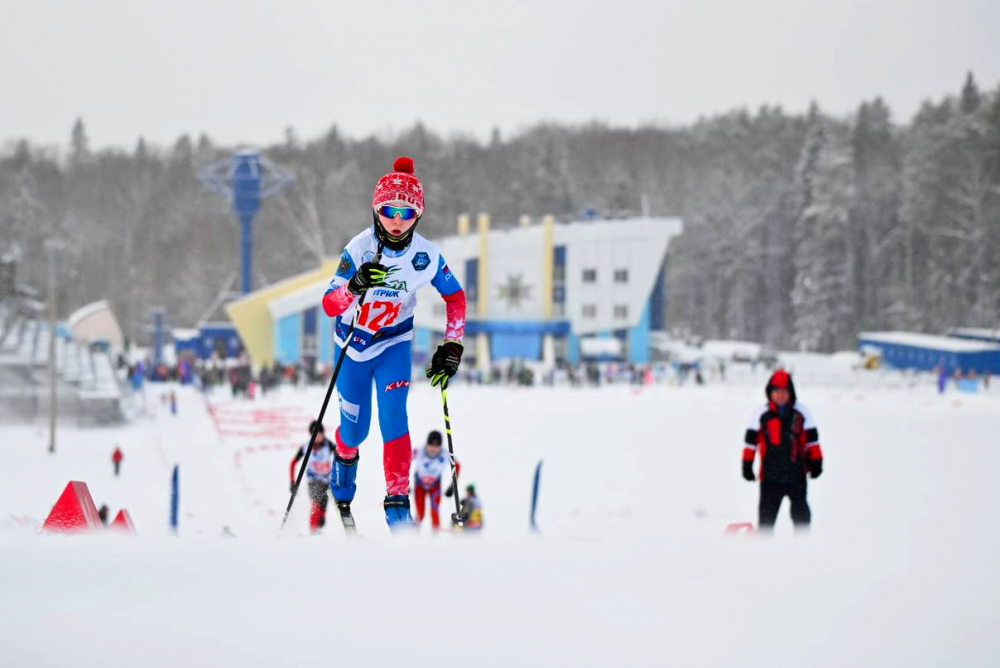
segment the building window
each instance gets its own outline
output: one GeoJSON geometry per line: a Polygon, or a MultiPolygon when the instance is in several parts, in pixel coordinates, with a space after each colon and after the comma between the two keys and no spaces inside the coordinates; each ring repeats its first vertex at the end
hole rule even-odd
{"type": "Polygon", "coordinates": [[[469,316],[475,316],[477,313],[478,299],[478,258],[474,258],[466,260],[465,267],[465,293],[468,311],[469,316]]]}
{"type": "Polygon", "coordinates": [[[628,273],[628,269],[616,269],[614,273],[614,282],[623,284],[628,283],[629,277],[628,273]]]}
{"type": "Polygon", "coordinates": [[[592,268],[588,269],[584,269],[582,275],[582,279],[584,283],[596,283],[597,279],[597,270],[592,268]]]}
{"type": "Polygon", "coordinates": [[[308,357],[314,358],[318,355],[319,347],[319,340],[317,328],[318,322],[318,307],[313,307],[303,312],[303,325],[301,345],[301,353],[303,358],[308,357]]]}
{"type": "Polygon", "coordinates": [[[597,306],[593,304],[585,304],[582,308],[582,316],[585,318],[596,318],[597,314],[597,306]]]}
{"type": "Polygon", "coordinates": [[[553,247],[552,299],[552,313],[553,317],[564,317],[565,313],[566,287],[566,247],[563,245],[553,247]]]}
{"type": "Polygon", "coordinates": [[[614,317],[617,319],[626,319],[628,316],[628,309],[627,305],[615,305],[614,310],[614,317]]]}

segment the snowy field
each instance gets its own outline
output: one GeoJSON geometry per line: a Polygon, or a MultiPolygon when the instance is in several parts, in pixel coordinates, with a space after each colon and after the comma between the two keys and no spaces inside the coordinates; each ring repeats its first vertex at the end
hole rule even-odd
{"type": "MultiPolygon", "coordinates": [[[[284,390],[262,402],[235,402],[221,392],[207,400],[191,388],[178,388],[179,414],[173,417],[159,402],[160,387],[147,388],[147,413],[125,429],[107,430],[60,429],[58,455],[47,455],[45,427],[0,427],[0,663],[4,666],[451,666],[1000,666],[1000,539],[998,535],[1000,394],[936,394],[931,382],[851,384],[803,367],[797,390],[818,421],[826,460],[823,477],[809,484],[814,527],[808,536],[793,536],[785,505],[773,539],[722,537],[726,523],[756,520],[757,487],[740,478],[742,436],[750,413],[763,399],[764,374],[730,374],[729,384],[594,389],[454,387],[449,399],[464,483],[475,482],[484,505],[483,534],[389,536],[381,509],[384,487],[377,428],[362,448],[355,513],[363,538],[349,542],[335,520],[322,535],[308,536],[307,503],[301,498],[283,536],[277,530],[288,493],[288,465],[321,401],[321,390],[284,390]],[[130,509],[138,536],[44,536],[37,529],[70,479],[86,481],[98,505],[130,509]],[[170,473],[175,462],[181,471],[180,532],[168,532],[170,473]],[[544,459],[537,536],[528,531],[532,473],[544,459]],[[117,443],[125,454],[122,477],[113,478],[110,457],[117,443]]],[[[411,430],[416,443],[442,424],[439,394],[420,383],[410,393],[411,430]]]]}

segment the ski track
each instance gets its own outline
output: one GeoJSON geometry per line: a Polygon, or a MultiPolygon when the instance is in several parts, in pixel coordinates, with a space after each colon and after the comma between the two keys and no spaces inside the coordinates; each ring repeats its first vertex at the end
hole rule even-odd
{"type": "MultiPolygon", "coordinates": [[[[994,527],[1000,492],[992,480],[1000,462],[996,441],[1000,394],[936,396],[931,386],[887,387],[797,381],[800,396],[817,418],[826,460],[824,476],[809,484],[815,527],[809,536],[793,537],[784,505],[775,538],[721,537],[726,523],[755,520],[756,486],[741,481],[739,462],[746,420],[763,398],[763,373],[721,385],[602,389],[453,387],[449,394],[457,455],[464,465],[461,486],[475,481],[485,506],[483,535],[388,535],[381,506],[384,490],[377,422],[362,447],[355,512],[362,540],[348,540],[334,516],[322,535],[308,536],[308,501],[299,497],[284,534],[277,530],[288,496],[289,464],[322,400],[323,388],[290,389],[250,403],[178,387],[179,414],[159,402],[168,387],[148,386],[145,413],[121,430],[60,428],[59,453],[49,456],[43,426],[0,428],[0,661],[5,666],[160,666],[221,664],[246,666],[385,665],[438,666],[458,661],[475,666],[539,665],[993,666],[1000,664],[998,540],[994,527]],[[136,537],[41,535],[38,528],[68,479],[86,480],[97,504],[129,508],[139,532],[136,537]],[[168,529],[170,474],[175,463],[181,467],[180,531],[173,537],[168,529]],[[537,460],[544,459],[539,510],[540,535],[527,531],[532,477],[537,460]],[[125,453],[121,478],[113,478],[110,457],[117,442],[125,453]]],[[[415,444],[443,423],[439,393],[422,384],[410,388],[410,425],[415,444]]],[[[338,419],[335,399],[326,421],[330,437],[338,419]]]]}

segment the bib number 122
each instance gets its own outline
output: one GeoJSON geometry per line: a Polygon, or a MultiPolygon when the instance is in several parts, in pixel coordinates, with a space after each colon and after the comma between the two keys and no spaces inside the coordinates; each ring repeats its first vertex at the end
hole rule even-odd
{"type": "Polygon", "coordinates": [[[401,305],[401,302],[378,301],[363,304],[359,318],[358,325],[371,331],[375,332],[384,327],[393,324],[398,317],[401,305]]]}

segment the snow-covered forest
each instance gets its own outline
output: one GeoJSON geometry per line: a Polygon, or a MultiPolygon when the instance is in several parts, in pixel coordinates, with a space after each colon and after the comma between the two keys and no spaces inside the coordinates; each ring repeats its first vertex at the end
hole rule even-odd
{"type": "MultiPolygon", "coordinates": [[[[284,144],[261,147],[266,156],[295,173],[295,185],[267,202],[257,220],[256,286],[314,267],[321,257],[338,254],[344,242],[368,222],[372,185],[399,153],[414,155],[427,191],[428,209],[420,230],[430,237],[452,233],[459,213],[490,212],[495,227],[515,225],[521,215],[577,219],[589,208],[606,217],[646,213],[682,216],[687,230],[669,253],[667,298],[670,328],[688,334],[756,340],[779,346],[825,351],[853,347],[857,330],[899,328],[936,332],[953,325],[996,326],[1000,313],[1000,88],[981,89],[970,75],[954,96],[926,103],[912,121],[901,123],[881,100],[865,101],[851,117],[830,117],[817,105],[804,115],[771,108],[740,110],[682,127],[652,125],[636,128],[543,124],[484,142],[461,136],[440,137],[419,126],[391,137],[350,138],[333,128],[322,137],[306,139],[289,130],[284,144]]],[[[171,147],[153,147],[139,139],[133,150],[97,149],[83,118],[67,133],[67,146],[50,147],[12,138],[0,150],[0,253],[18,253],[20,280],[42,288],[45,284],[44,241],[58,238],[60,316],[93,299],[109,298],[130,337],[142,336],[151,305],[166,306],[173,326],[193,325],[238,269],[238,227],[226,201],[201,186],[197,171],[238,147],[217,145],[208,137],[181,136],[171,147]]]]}

